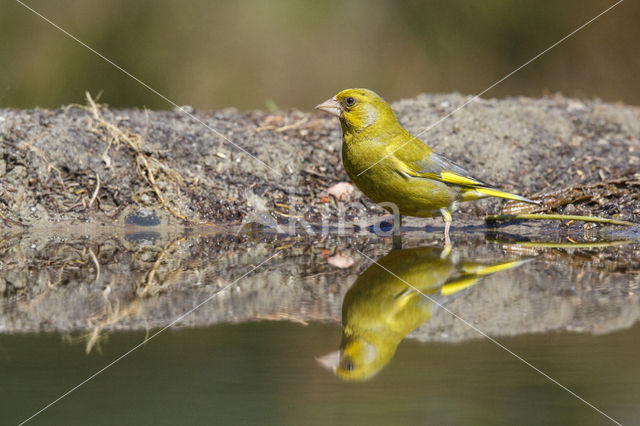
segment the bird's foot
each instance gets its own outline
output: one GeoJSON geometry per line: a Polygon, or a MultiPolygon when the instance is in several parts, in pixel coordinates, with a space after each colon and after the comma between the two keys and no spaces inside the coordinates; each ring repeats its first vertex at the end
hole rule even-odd
{"type": "Polygon", "coordinates": [[[440,257],[442,259],[446,259],[450,254],[453,246],[452,245],[449,241],[448,243],[446,243],[441,252],[440,257]]]}

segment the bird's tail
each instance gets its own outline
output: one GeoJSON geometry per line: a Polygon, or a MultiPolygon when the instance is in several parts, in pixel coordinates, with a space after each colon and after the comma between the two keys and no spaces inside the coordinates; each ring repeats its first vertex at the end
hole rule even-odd
{"type": "Polygon", "coordinates": [[[511,200],[519,201],[527,203],[540,205],[541,203],[539,201],[535,201],[522,196],[498,190],[498,189],[487,187],[476,187],[472,189],[478,193],[482,194],[486,196],[491,196],[511,200]]]}
{"type": "Polygon", "coordinates": [[[532,260],[532,258],[522,258],[489,265],[473,262],[463,262],[461,266],[462,276],[456,279],[448,281],[441,287],[440,294],[444,296],[449,296],[474,285],[482,276],[489,275],[505,270],[517,267],[532,260]]]}

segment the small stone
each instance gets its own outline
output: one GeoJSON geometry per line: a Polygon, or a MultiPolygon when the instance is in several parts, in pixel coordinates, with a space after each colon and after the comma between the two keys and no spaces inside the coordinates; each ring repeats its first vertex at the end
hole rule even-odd
{"type": "Polygon", "coordinates": [[[565,214],[575,214],[577,210],[574,204],[568,204],[565,208],[563,212],[565,214]]]}
{"type": "Polygon", "coordinates": [[[568,112],[581,111],[586,109],[586,107],[582,102],[574,100],[569,100],[567,103],[567,110],[568,112]]]}
{"type": "Polygon", "coordinates": [[[327,262],[331,265],[342,269],[343,269],[351,267],[354,263],[354,261],[352,257],[345,255],[341,255],[339,254],[328,258],[327,262]]]}
{"type": "Polygon", "coordinates": [[[355,187],[351,184],[347,182],[341,182],[331,186],[327,191],[329,195],[334,197],[338,201],[345,199],[354,191],[355,187]]]}
{"type": "Polygon", "coordinates": [[[125,217],[125,224],[129,225],[138,226],[156,226],[161,224],[161,221],[157,214],[156,210],[146,209],[141,209],[137,211],[130,214],[125,217]]]}
{"type": "Polygon", "coordinates": [[[173,111],[176,112],[189,114],[193,114],[195,113],[195,109],[193,106],[187,105],[182,105],[184,106],[179,106],[174,108],[173,111]]]}

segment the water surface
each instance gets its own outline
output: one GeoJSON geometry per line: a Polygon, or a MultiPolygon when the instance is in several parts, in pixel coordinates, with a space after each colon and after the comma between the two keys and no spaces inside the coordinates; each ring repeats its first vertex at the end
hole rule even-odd
{"type": "Polygon", "coordinates": [[[610,420],[484,336],[488,335],[624,425],[633,423],[640,416],[639,305],[638,244],[615,237],[567,235],[553,239],[536,229],[503,228],[498,232],[460,231],[450,252],[438,244],[439,235],[408,231],[401,250],[392,250],[391,238],[365,234],[294,237],[261,232],[241,233],[125,228],[70,236],[55,232],[9,236],[3,240],[0,358],[4,423],[15,424],[27,418],[140,343],[139,348],[33,419],[33,424],[211,424],[360,424],[426,423],[445,424],[606,424],[610,420]]]}

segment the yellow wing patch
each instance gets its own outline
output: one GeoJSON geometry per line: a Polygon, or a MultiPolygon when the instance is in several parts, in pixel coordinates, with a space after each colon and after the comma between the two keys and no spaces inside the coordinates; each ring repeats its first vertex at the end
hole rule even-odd
{"type": "Polygon", "coordinates": [[[398,167],[399,170],[407,175],[415,177],[432,179],[447,183],[464,186],[471,186],[484,185],[483,183],[471,178],[462,176],[450,171],[443,171],[439,173],[429,172],[419,172],[409,167],[404,162],[399,162],[398,167]]]}
{"type": "Polygon", "coordinates": [[[484,184],[472,178],[462,176],[453,172],[447,171],[442,171],[440,174],[440,180],[444,182],[459,185],[465,185],[469,186],[484,185],[484,184]]]}
{"type": "Polygon", "coordinates": [[[472,178],[463,176],[451,171],[442,171],[438,173],[432,172],[421,172],[409,167],[406,163],[399,161],[396,165],[398,170],[409,176],[415,177],[432,179],[451,184],[465,186],[470,186],[474,187],[479,185],[484,186],[485,184],[472,178]]]}
{"type": "Polygon", "coordinates": [[[446,296],[456,293],[474,285],[479,279],[476,275],[471,277],[457,280],[446,284],[441,287],[440,294],[446,296]]]}

